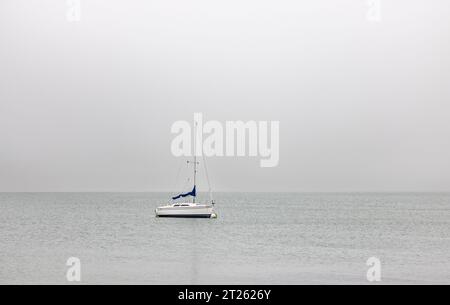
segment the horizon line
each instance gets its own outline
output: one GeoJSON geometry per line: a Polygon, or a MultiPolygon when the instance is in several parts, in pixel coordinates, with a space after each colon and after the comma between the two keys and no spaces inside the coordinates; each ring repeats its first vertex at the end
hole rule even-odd
{"type": "MultiPolygon", "coordinates": [[[[253,190],[245,191],[220,190],[218,191],[214,191],[211,193],[289,193],[310,194],[314,193],[329,194],[347,194],[351,193],[355,194],[362,193],[368,194],[366,193],[395,193],[399,194],[410,193],[450,193],[450,190],[445,191],[443,190],[438,190],[434,191],[424,190],[419,191],[417,190],[413,191],[409,190],[375,190],[353,191],[287,191],[257,191],[253,190]]],[[[40,191],[0,191],[0,193],[177,193],[176,191],[160,190],[131,191],[113,191],[107,190],[83,191],[52,191],[50,190],[40,191]]],[[[208,191],[200,191],[197,193],[208,193],[208,191]]]]}

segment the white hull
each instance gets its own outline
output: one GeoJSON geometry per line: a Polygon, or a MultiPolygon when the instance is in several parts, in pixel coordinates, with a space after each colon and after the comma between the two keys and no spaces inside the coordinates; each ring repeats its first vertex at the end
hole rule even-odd
{"type": "Polygon", "coordinates": [[[180,203],[178,204],[174,204],[163,206],[156,208],[155,212],[157,217],[182,217],[189,218],[187,217],[200,218],[215,218],[216,216],[212,205],[205,204],[187,203],[180,203]]]}

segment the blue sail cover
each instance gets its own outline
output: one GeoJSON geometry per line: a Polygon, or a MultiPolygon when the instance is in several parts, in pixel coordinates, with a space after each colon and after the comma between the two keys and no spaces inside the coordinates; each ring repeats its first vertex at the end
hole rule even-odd
{"type": "Polygon", "coordinates": [[[171,198],[174,200],[178,199],[182,197],[192,196],[195,197],[196,195],[196,187],[194,184],[193,190],[190,192],[182,194],[177,195],[177,196],[171,198]]]}

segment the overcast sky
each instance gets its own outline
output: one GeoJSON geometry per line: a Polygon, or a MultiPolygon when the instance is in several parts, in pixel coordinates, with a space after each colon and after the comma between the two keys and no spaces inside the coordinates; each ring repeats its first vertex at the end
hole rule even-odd
{"type": "Polygon", "coordinates": [[[202,112],[205,120],[280,120],[280,159],[278,168],[260,168],[258,158],[210,158],[208,164],[213,187],[220,191],[450,191],[450,2],[446,0],[381,0],[381,21],[376,23],[367,18],[369,7],[366,0],[269,1],[265,0],[81,0],[81,21],[68,23],[66,0],[0,0],[0,191],[172,191],[180,162],[170,151],[172,123],[177,120],[193,120],[193,112],[202,112]]]}

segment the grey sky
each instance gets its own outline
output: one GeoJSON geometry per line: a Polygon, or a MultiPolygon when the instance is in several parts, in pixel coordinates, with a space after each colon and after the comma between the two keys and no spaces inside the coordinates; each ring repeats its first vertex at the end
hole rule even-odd
{"type": "Polygon", "coordinates": [[[1,0],[0,5],[0,191],[148,191],[171,190],[180,161],[170,153],[170,126],[176,120],[192,120],[194,111],[201,112],[206,120],[280,120],[280,162],[277,168],[259,168],[259,158],[211,158],[208,163],[213,186],[220,191],[450,191],[450,2],[442,0],[382,0],[381,22],[369,22],[366,17],[368,6],[365,0],[274,1],[260,0],[183,0],[131,1],[82,0],[81,22],[66,22],[66,1],[54,0],[1,0]]]}

